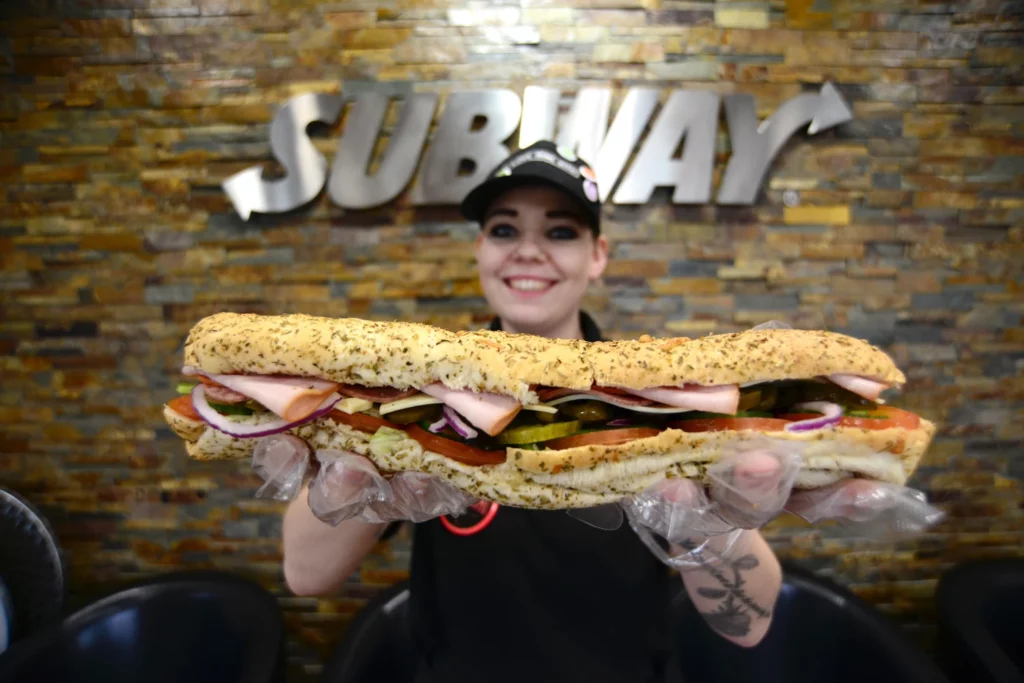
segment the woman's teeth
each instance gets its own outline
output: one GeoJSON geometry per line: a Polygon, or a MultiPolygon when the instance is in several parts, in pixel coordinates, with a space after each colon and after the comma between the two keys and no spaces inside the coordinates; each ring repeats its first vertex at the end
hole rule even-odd
{"type": "Polygon", "coordinates": [[[550,288],[553,284],[551,281],[534,279],[520,278],[511,278],[505,281],[510,288],[520,291],[541,291],[550,288]]]}

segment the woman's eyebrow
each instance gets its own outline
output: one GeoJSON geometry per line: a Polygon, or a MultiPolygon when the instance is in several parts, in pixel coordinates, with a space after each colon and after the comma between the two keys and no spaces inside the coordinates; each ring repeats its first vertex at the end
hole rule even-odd
{"type": "Polygon", "coordinates": [[[500,215],[514,218],[518,217],[518,212],[514,209],[510,208],[500,207],[489,210],[485,217],[485,221],[488,220],[494,216],[500,215]]]}
{"type": "Polygon", "coordinates": [[[561,209],[563,210],[553,210],[546,212],[546,217],[552,219],[567,218],[575,220],[580,223],[581,219],[578,213],[572,211],[561,209]]]}

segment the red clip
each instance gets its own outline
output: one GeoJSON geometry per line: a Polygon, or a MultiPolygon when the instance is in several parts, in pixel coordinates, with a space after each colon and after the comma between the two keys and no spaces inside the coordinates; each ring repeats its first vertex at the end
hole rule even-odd
{"type": "Polygon", "coordinates": [[[474,525],[467,527],[461,527],[457,526],[450,521],[447,516],[441,516],[440,520],[443,526],[450,532],[456,535],[463,536],[469,536],[478,533],[488,526],[493,520],[497,513],[499,507],[497,503],[484,501],[479,501],[470,507],[484,516],[482,519],[474,525]]]}

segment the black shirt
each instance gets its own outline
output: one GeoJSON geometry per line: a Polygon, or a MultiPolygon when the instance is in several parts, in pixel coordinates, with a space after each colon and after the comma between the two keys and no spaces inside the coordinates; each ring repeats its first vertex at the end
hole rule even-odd
{"type": "MultiPolygon", "coordinates": [[[[625,522],[617,531],[598,530],[570,516],[564,511],[535,511],[502,506],[489,527],[467,538],[449,533],[437,519],[417,525],[414,530],[410,604],[413,632],[422,657],[416,683],[492,683],[533,681],[661,683],[672,680],[679,668],[673,659],[670,608],[672,581],[680,581],[650,553],[625,522]]],[[[584,312],[580,321],[586,340],[600,340],[600,330],[584,312]]]]}

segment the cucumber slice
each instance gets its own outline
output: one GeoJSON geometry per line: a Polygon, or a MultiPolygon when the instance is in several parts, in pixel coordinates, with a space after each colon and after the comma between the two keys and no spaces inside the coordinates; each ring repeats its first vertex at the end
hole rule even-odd
{"type": "Polygon", "coordinates": [[[536,443],[572,435],[579,431],[580,425],[579,421],[571,421],[537,425],[528,425],[510,428],[499,434],[495,438],[498,443],[503,445],[536,443]]]}
{"type": "Polygon", "coordinates": [[[210,402],[210,406],[219,413],[225,415],[252,415],[254,411],[246,406],[239,404],[225,404],[210,402]]]}

